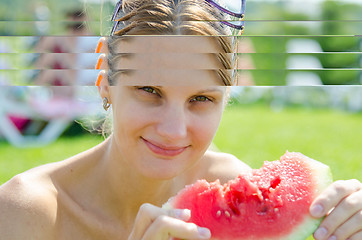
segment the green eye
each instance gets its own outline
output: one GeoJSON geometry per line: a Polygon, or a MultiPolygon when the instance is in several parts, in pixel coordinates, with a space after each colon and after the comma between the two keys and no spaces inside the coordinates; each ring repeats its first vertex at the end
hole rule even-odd
{"type": "Polygon", "coordinates": [[[191,102],[202,102],[211,101],[208,97],[204,96],[198,96],[194,97],[192,100],[191,98],[191,102]]]}
{"type": "Polygon", "coordinates": [[[139,88],[142,90],[149,93],[153,94],[157,94],[156,90],[154,88],[150,87],[141,87],[143,88],[139,88]]]}

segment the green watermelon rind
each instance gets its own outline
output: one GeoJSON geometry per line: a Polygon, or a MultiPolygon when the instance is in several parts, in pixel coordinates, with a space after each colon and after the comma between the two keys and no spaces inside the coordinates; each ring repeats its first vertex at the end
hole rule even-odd
{"type": "MultiPolygon", "coordinates": [[[[334,181],[332,175],[330,168],[326,165],[322,163],[310,158],[303,155],[305,157],[304,159],[310,167],[313,178],[313,182],[315,183],[316,188],[314,194],[314,198],[315,198],[334,181]]],[[[322,222],[323,218],[317,219],[309,215],[307,215],[302,223],[298,224],[294,230],[287,236],[283,238],[279,237],[275,239],[265,239],[268,240],[304,240],[310,236],[317,229],[321,222],[322,222]]]]}
{"type": "MultiPolygon", "coordinates": [[[[332,174],[330,169],[327,165],[305,156],[300,153],[288,152],[285,154],[296,154],[303,157],[303,161],[304,159],[311,170],[311,174],[313,177],[312,182],[314,182],[316,186],[313,199],[314,199],[325,189],[333,182],[332,174]]],[[[304,240],[310,236],[318,227],[324,218],[318,219],[314,218],[310,215],[306,215],[302,223],[299,223],[291,233],[284,237],[279,236],[277,237],[271,237],[262,239],[258,238],[257,239],[251,238],[247,240],[304,240]]],[[[162,208],[170,210],[170,209],[174,209],[173,204],[173,200],[177,195],[168,200],[162,207],[162,208]]],[[[184,190],[193,185],[187,185],[184,190]]],[[[211,238],[214,240],[218,240],[217,238],[211,238]]]]}

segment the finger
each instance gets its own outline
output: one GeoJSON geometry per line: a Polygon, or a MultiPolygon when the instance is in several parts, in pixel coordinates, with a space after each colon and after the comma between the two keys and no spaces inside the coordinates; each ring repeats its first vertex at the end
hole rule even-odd
{"type": "Polygon", "coordinates": [[[347,239],[348,240],[358,240],[362,239],[362,231],[361,231],[357,233],[347,239]]]}
{"type": "Polygon", "coordinates": [[[180,209],[163,209],[155,206],[147,203],[142,205],[141,206],[137,215],[136,218],[133,229],[129,237],[129,239],[141,239],[144,234],[151,224],[160,216],[164,215],[180,219],[180,220],[187,221],[190,217],[190,211],[186,209],[182,210],[180,209]]]}
{"type": "Polygon", "coordinates": [[[167,240],[171,237],[182,239],[210,239],[211,235],[210,231],[206,228],[199,227],[193,223],[188,223],[178,219],[163,215],[159,216],[147,230],[143,237],[143,240],[167,240]]]}
{"type": "Polygon", "coordinates": [[[362,222],[362,211],[359,211],[339,227],[338,227],[332,235],[336,237],[336,239],[347,239],[347,238],[352,236],[359,232],[362,228],[361,224],[362,222]]]}
{"type": "Polygon", "coordinates": [[[310,208],[310,214],[316,218],[320,218],[324,216],[334,207],[346,197],[351,194],[361,189],[361,183],[357,180],[354,179],[352,180],[342,181],[344,180],[337,181],[332,184],[315,199],[310,208]]]}
{"type": "MultiPolygon", "coordinates": [[[[338,227],[342,225],[346,222],[350,220],[348,219],[355,215],[362,210],[362,191],[359,191],[354,193],[342,200],[328,216],[324,219],[320,225],[320,228],[323,228],[327,230],[327,234],[330,235],[330,234],[335,232],[338,227]]],[[[317,239],[323,239],[321,237],[317,239]]]]}

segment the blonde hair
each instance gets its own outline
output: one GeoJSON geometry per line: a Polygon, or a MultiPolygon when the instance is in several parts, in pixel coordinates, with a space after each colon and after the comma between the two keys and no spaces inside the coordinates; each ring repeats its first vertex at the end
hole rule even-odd
{"type": "Polygon", "coordinates": [[[111,85],[114,85],[112,79],[120,72],[112,71],[112,64],[117,54],[114,50],[123,38],[118,36],[133,35],[188,35],[211,36],[216,39],[223,52],[217,53],[217,57],[222,64],[224,69],[215,70],[222,80],[225,86],[230,86],[236,84],[235,70],[236,62],[235,52],[236,46],[235,36],[230,36],[230,30],[219,20],[222,19],[221,13],[207,2],[203,0],[123,0],[121,8],[115,21],[119,21],[120,29],[115,31],[114,36],[108,37],[108,48],[110,52],[108,56],[108,61],[110,68],[108,76],[111,85]]]}

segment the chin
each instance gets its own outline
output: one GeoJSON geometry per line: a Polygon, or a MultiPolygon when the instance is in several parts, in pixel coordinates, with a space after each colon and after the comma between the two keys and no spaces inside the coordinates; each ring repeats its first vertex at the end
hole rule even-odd
{"type": "Polygon", "coordinates": [[[146,166],[142,167],[141,173],[147,178],[157,180],[169,180],[174,178],[178,176],[184,172],[186,168],[185,164],[180,164],[176,162],[166,162],[168,163],[153,164],[150,166],[146,166]]]}

